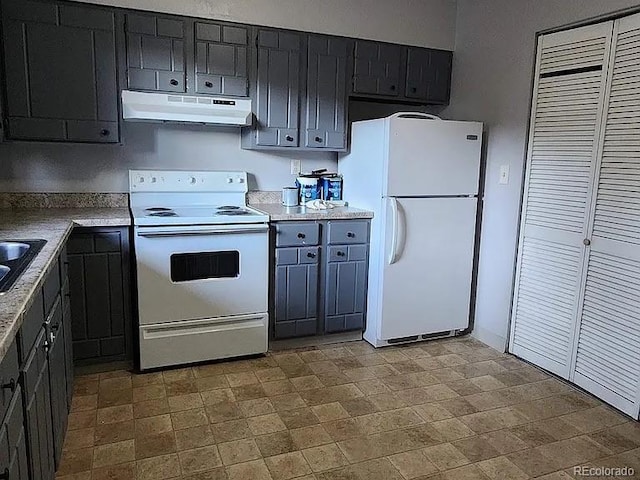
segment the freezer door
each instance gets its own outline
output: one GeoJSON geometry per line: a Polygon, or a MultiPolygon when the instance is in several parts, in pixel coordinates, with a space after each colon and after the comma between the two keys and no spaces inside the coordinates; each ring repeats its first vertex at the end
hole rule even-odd
{"type": "Polygon", "coordinates": [[[406,118],[401,115],[388,118],[387,181],[385,196],[408,196],[475,195],[478,190],[482,135],[482,123],[437,120],[421,117],[406,118]]]}
{"type": "Polygon", "coordinates": [[[477,198],[387,198],[384,258],[380,331],[380,339],[387,340],[464,328],[468,327],[477,203],[477,198]]]}

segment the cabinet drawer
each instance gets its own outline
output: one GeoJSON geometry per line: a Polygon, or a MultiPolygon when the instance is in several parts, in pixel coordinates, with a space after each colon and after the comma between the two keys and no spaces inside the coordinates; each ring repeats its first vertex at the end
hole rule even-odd
{"type": "Polygon", "coordinates": [[[295,246],[318,245],[319,241],[319,224],[312,222],[306,222],[304,223],[290,223],[284,224],[282,223],[276,224],[276,246],[295,246]]]}
{"type": "Polygon", "coordinates": [[[43,289],[44,305],[44,309],[45,314],[48,314],[53,306],[60,291],[60,278],[59,261],[56,261],[55,265],[49,274],[44,284],[43,289]]]}
{"type": "Polygon", "coordinates": [[[329,222],[328,227],[328,244],[343,244],[368,243],[368,235],[369,229],[367,221],[344,221],[340,222],[329,222]]]}
{"type": "Polygon", "coordinates": [[[319,262],[320,253],[319,251],[319,247],[309,247],[299,248],[293,247],[291,248],[278,248],[276,251],[276,265],[280,266],[304,264],[315,264],[319,262]]]}
{"type": "Polygon", "coordinates": [[[45,318],[44,314],[43,297],[40,291],[34,294],[34,301],[30,308],[25,312],[24,317],[23,324],[20,330],[19,339],[19,352],[21,365],[24,363],[44,323],[45,318]]]}
{"type": "Polygon", "coordinates": [[[357,261],[362,261],[366,260],[367,252],[367,245],[353,245],[351,246],[345,245],[333,246],[329,247],[329,261],[332,262],[357,261]]]}
{"type": "Polygon", "coordinates": [[[8,408],[14,393],[18,385],[19,375],[19,361],[18,356],[17,341],[14,340],[5,355],[0,364],[0,421],[3,419],[8,408]]]}

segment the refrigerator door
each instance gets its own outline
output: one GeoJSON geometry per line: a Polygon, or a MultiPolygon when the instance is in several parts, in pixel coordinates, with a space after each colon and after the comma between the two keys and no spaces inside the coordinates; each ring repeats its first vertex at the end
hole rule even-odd
{"type": "Polygon", "coordinates": [[[420,196],[475,195],[478,191],[482,136],[482,123],[476,122],[448,121],[402,113],[388,117],[387,172],[387,183],[383,196],[420,196]]]}
{"type": "Polygon", "coordinates": [[[411,336],[466,328],[468,324],[473,262],[477,198],[387,198],[384,259],[382,268],[381,303],[381,317],[378,334],[380,339],[387,340],[411,336]]]}

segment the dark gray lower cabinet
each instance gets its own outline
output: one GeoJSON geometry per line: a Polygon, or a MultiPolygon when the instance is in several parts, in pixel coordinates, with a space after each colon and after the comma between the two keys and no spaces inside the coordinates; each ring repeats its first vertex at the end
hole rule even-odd
{"type": "Polygon", "coordinates": [[[50,374],[49,377],[49,386],[51,394],[52,428],[54,450],[56,469],[59,464],[61,456],[67,424],[68,412],[66,367],[65,352],[65,338],[63,325],[62,302],[59,300],[47,321],[47,329],[49,332],[48,345],[50,374]]]}
{"type": "Polygon", "coordinates": [[[70,284],[70,305],[74,356],[76,364],[83,364],[127,360],[132,359],[132,338],[129,254],[129,231],[127,227],[118,228],[82,228],[74,230],[67,244],[70,284]]]}
{"type": "Polygon", "coordinates": [[[276,255],[275,282],[276,287],[275,308],[275,337],[282,338],[311,335],[316,334],[318,323],[318,300],[320,247],[308,247],[300,248],[292,247],[290,248],[277,248],[276,255]]]}
{"type": "Polygon", "coordinates": [[[273,287],[272,338],[279,339],[361,330],[364,326],[366,308],[369,220],[339,220],[326,222],[279,222],[275,224],[275,260],[273,287]]]}
{"type": "Polygon", "coordinates": [[[368,259],[368,245],[340,245],[329,247],[326,279],[325,306],[325,331],[330,333],[362,329],[364,328],[364,322],[366,302],[368,259]]]}
{"type": "Polygon", "coordinates": [[[22,402],[22,390],[19,384],[17,384],[10,401],[6,415],[0,427],[0,474],[5,476],[1,478],[6,478],[12,480],[29,480],[29,463],[27,449],[23,407],[22,402]]]}
{"type": "Polygon", "coordinates": [[[22,399],[22,387],[19,381],[19,362],[17,342],[15,340],[0,363],[0,417],[1,421],[0,426],[0,475],[4,475],[4,478],[25,480],[29,479],[29,471],[23,408],[22,399]]]}
{"type": "MultiPolygon", "coordinates": [[[[73,377],[69,360],[72,354],[72,346],[66,334],[64,312],[66,303],[64,294],[67,283],[66,256],[63,252],[59,261],[55,263],[42,288],[36,292],[31,305],[24,314],[23,324],[16,339],[17,350],[15,363],[11,348],[0,365],[4,393],[6,385],[16,385],[15,390],[20,393],[20,413],[10,413],[12,406],[8,409],[4,422],[9,424],[9,447],[12,457],[8,457],[9,478],[52,480],[60,461],[68,420],[73,377]],[[20,378],[19,383],[5,381],[12,367],[16,371],[14,378],[20,378]],[[12,420],[12,415],[16,416],[17,420],[12,420]],[[28,464],[29,475],[26,474],[28,464]],[[18,364],[20,373],[18,377],[18,364]]],[[[0,456],[0,474],[4,465],[4,457],[0,456]]],[[[0,446],[0,455],[4,449],[0,446]]]]}
{"type": "Polygon", "coordinates": [[[47,332],[42,328],[23,368],[25,417],[28,440],[28,449],[30,464],[31,476],[35,479],[49,480],[54,478],[55,472],[51,395],[49,380],[50,374],[48,354],[49,343],[47,337],[47,332]]]}

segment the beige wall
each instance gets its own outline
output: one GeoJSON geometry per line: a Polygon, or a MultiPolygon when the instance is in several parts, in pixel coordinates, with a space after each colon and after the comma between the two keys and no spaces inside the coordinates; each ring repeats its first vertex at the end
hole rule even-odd
{"type": "Polygon", "coordinates": [[[385,41],[452,50],[454,45],[455,33],[456,0],[250,0],[78,0],[83,2],[217,19],[243,23],[272,26],[361,38],[367,38],[385,41]]]}
{"type": "Polygon", "coordinates": [[[458,5],[451,105],[444,114],[449,118],[485,121],[487,164],[477,297],[477,306],[474,335],[497,348],[503,348],[506,342],[511,300],[525,152],[525,145],[534,60],[536,32],[580,21],[630,7],[640,7],[640,1],[634,0],[459,0],[458,5]],[[510,181],[508,185],[498,185],[500,165],[510,166],[510,181]]]}

